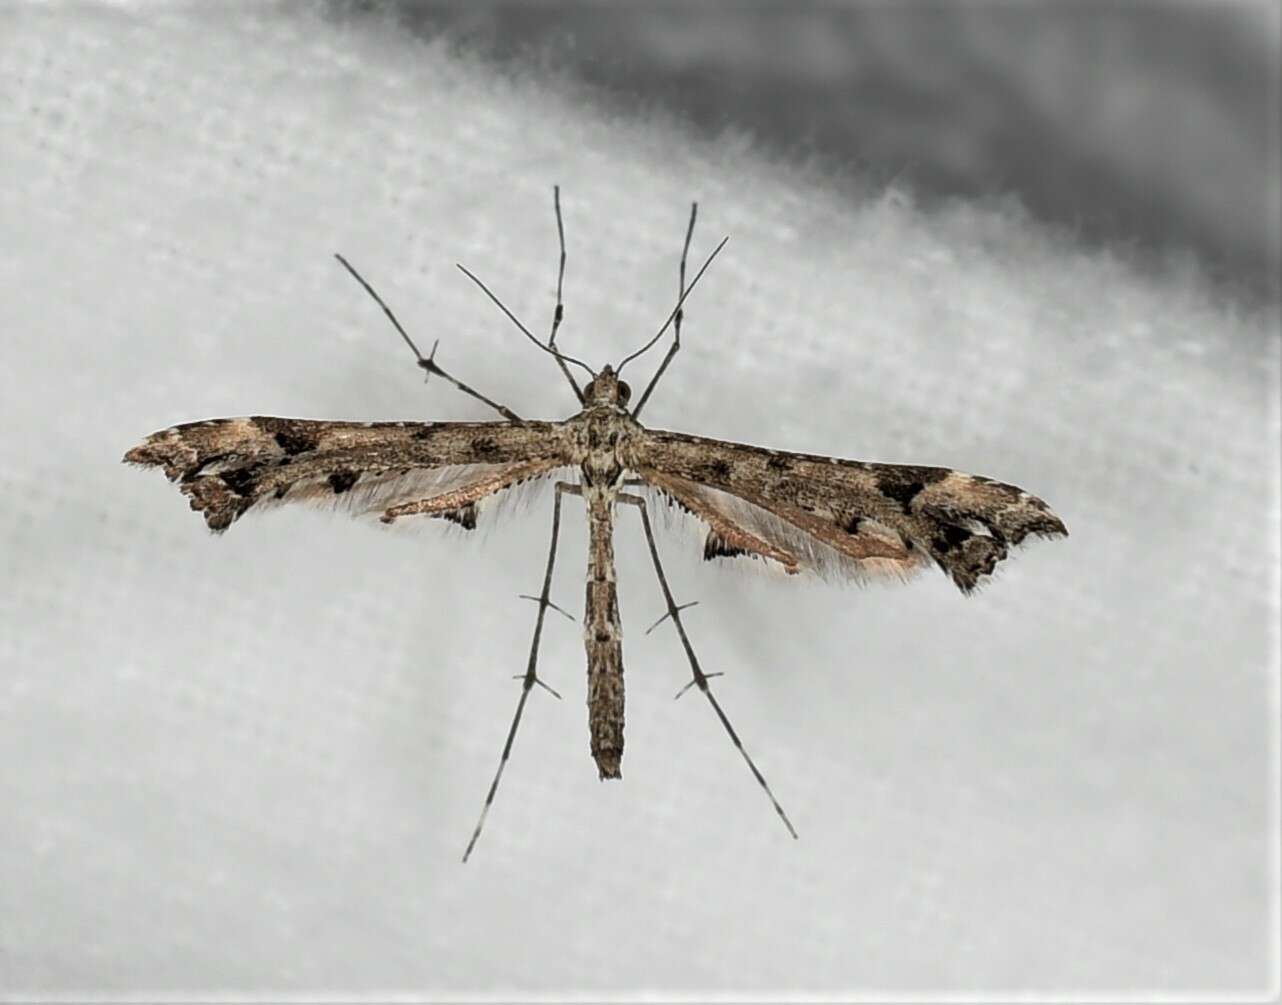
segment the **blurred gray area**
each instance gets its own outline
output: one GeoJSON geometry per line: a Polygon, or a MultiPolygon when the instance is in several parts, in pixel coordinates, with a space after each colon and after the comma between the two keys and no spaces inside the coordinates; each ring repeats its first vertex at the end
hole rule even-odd
{"type": "Polygon", "coordinates": [[[1139,257],[1193,252],[1207,271],[1251,296],[1275,299],[1279,281],[1279,14],[1275,3],[939,3],[842,5],[821,3],[365,3],[340,0],[331,10],[346,17],[392,12],[409,32],[448,39],[500,62],[535,63],[581,80],[622,110],[663,107],[689,120],[700,133],[749,132],[767,156],[820,158],[852,196],[893,177],[924,200],[1016,194],[1037,218],[1066,227],[1084,240],[1124,246],[1139,257]]]}

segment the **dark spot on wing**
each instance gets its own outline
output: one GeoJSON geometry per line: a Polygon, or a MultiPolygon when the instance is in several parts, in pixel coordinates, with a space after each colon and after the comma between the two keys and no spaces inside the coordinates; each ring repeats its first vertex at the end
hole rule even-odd
{"type": "Polygon", "coordinates": [[[955,550],[962,545],[973,536],[969,530],[955,525],[945,524],[935,536],[932,542],[938,552],[945,553],[955,550]]]}
{"type": "Polygon", "coordinates": [[[731,472],[731,465],[725,460],[720,458],[711,462],[708,466],[709,471],[714,478],[719,481],[723,481],[728,480],[731,472]]]}
{"type": "Polygon", "coordinates": [[[728,544],[717,532],[710,530],[705,540],[703,560],[710,560],[721,557],[733,557],[748,554],[747,550],[728,544]]]}
{"type": "Polygon", "coordinates": [[[239,496],[248,497],[254,495],[254,487],[257,481],[257,467],[247,467],[223,472],[219,477],[223,483],[230,491],[239,496]]]}
{"type": "Polygon", "coordinates": [[[273,497],[278,500],[284,498],[285,496],[292,487],[292,483],[288,483],[280,486],[273,492],[273,497]]]}
{"type": "Polygon", "coordinates": [[[948,469],[927,467],[901,466],[877,471],[877,488],[882,494],[898,503],[905,513],[909,513],[912,501],[926,486],[942,479],[949,474],[948,469]]]}
{"type": "Polygon", "coordinates": [[[287,456],[291,456],[317,449],[319,441],[315,435],[291,420],[260,416],[255,416],[251,420],[263,433],[270,435],[287,456]]]}
{"type": "Polygon", "coordinates": [[[274,440],[288,456],[291,456],[315,450],[318,443],[312,436],[282,431],[274,434],[274,440]]]}
{"type": "Polygon", "coordinates": [[[847,533],[853,535],[858,533],[864,517],[855,514],[847,523],[845,529],[847,533]]]}
{"type": "Polygon", "coordinates": [[[436,432],[433,426],[428,425],[416,429],[411,435],[411,439],[416,440],[425,440],[433,438],[436,432]]]}
{"type": "Polygon", "coordinates": [[[475,504],[470,503],[456,509],[442,511],[432,515],[440,518],[448,520],[467,530],[475,530],[477,513],[475,504]]]}
{"type": "Polygon", "coordinates": [[[471,450],[476,456],[488,456],[493,454],[498,451],[498,446],[494,439],[487,437],[480,437],[473,441],[471,450]]]}
{"type": "Polygon", "coordinates": [[[917,481],[912,482],[894,482],[887,484],[879,484],[880,491],[886,496],[899,503],[905,513],[909,513],[911,509],[911,504],[913,500],[925,487],[924,483],[917,481]]]}
{"type": "Polygon", "coordinates": [[[332,491],[336,494],[341,494],[351,489],[360,477],[359,472],[343,469],[328,475],[327,481],[332,491]]]}
{"type": "Polygon", "coordinates": [[[767,468],[776,471],[783,471],[788,470],[791,466],[791,460],[786,456],[779,454],[771,454],[767,461],[767,468]]]}

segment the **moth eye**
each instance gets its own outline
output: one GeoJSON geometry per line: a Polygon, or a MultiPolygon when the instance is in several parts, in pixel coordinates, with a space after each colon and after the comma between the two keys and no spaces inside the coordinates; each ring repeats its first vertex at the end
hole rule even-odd
{"type": "Polygon", "coordinates": [[[583,389],[583,395],[585,400],[591,399],[594,391],[594,381],[587,384],[583,389]]]}
{"type": "Polygon", "coordinates": [[[631,393],[630,387],[626,382],[618,381],[618,393],[621,402],[625,403],[630,399],[631,393]]]}

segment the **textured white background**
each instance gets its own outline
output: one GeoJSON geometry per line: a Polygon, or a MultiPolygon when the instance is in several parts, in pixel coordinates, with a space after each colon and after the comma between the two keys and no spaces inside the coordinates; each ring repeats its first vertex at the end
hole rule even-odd
{"type": "MultiPolygon", "coordinates": [[[[892,191],[854,202],[827,195],[824,174],[759,157],[748,142],[606,117],[567,86],[504,76],[371,23],[338,24],[305,14],[102,8],[0,10],[0,422],[0,569],[0,996],[175,994],[683,994],[1250,991],[1276,987],[1276,741],[1277,377],[1276,319],[1213,293],[1191,263],[1154,273],[1046,233],[1008,204],[960,205],[926,214],[892,191]],[[677,536],[662,546],[678,600],[700,599],[689,627],[727,709],[803,835],[791,842],[699,696],[669,700],[689,674],[672,631],[641,632],[662,610],[634,517],[623,512],[618,543],[629,694],[625,781],[600,784],[588,755],[579,628],[550,618],[542,672],[567,700],[534,694],[495,808],[472,863],[458,864],[514,708],[530,630],[549,526],[550,495],[488,532],[386,534],[326,513],[277,511],[213,539],[160,476],[124,469],[117,458],[146,433],[181,420],[252,413],[351,419],[482,419],[492,415],[438,381],[427,387],[377,309],[329,257],[345,251],[446,367],[527,416],[562,417],[573,409],[560,377],[452,267],[469,263],[535,328],[547,323],[555,276],[550,185],[562,184],[570,250],[564,347],[597,363],[618,358],[650,334],[670,307],[688,200],[702,202],[696,254],[728,231],[733,239],[690,303],[687,344],[646,413],[650,424],[806,452],[960,467],[1024,485],[1053,503],[1073,537],[1024,549],[980,596],[964,599],[937,573],[904,588],[864,591],[750,576],[699,561],[697,542],[677,536]]],[[[569,505],[553,598],[579,611],[585,545],[581,512],[569,505]]]]}

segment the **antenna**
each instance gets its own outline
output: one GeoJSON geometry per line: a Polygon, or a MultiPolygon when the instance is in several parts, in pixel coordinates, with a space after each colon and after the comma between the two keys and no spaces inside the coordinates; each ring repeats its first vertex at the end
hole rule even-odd
{"type": "Polygon", "coordinates": [[[577,365],[585,369],[594,380],[597,375],[595,371],[585,363],[578,359],[567,355],[543,343],[529,331],[489,288],[474,274],[461,264],[456,263],[457,268],[476,284],[492,301],[521,331],[529,340],[541,350],[554,356],[559,360],[577,365]]]}
{"type": "Polygon", "coordinates": [[[729,236],[725,236],[708,257],[699,270],[658,332],[643,346],[635,352],[624,358],[616,368],[616,373],[621,371],[625,365],[653,347],[664,334],[673,322],[685,301],[696,286],[707,269],[729,240],[729,236]]]}
{"type": "MultiPolygon", "coordinates": [[[[560,248],[557,288],[557,299],[547,343],[549,348],[554,348],[558,331],[564,317],[563,292],[563,283],[567,258],[564,231],[559,194],[559,185],[554,185],[554,208],[560,248]]],[[[572,389],[576,397],[581,404],[585,401],[584,394],[570,373],[563,359],[558,356],[557,363],[572,389]]]]}
{"type": "Polygon", "coordinates": [[[335,253],[334,257],[357,281],[380,307],[416,357],[418,365],[429,374],[436,374],[444,378],[461,391],[479,400],[493,408],[510,421],[523,422],[521,418],[509,408],[491,400],[449,374],[434,361],[437,344],[434,344],[431,356],[424,357],[391,310],[372,287],[341,254],[335,253]]]}

